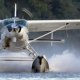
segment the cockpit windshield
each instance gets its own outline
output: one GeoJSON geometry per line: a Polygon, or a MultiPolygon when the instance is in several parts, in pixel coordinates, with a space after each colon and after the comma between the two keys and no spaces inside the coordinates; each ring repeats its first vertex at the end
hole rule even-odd
{"type": "Polygon", "coordinates": [[[17,23],[15,24],[19,25],[26,26],[26,21],[24,20],[19,20],[15,22],[17,23]]]}
{"type": "MultiPolygon", "coordinates": [[[[26,26],[26,21],[22,19],[21,19],[16,20],[15,18],[15,24],[17,25],[26,26]]],[[[6,26],[10,25],[14,23],[14,19],[6,19],[8,20],[4,20],[4,24],[2,25],[6,26]]]]}
{"type": "Polygon", "coordinates": [[[4,26],[6,26],[10,24],[14,23],[14,21],[6,20],[4,22],[4,26]]]}

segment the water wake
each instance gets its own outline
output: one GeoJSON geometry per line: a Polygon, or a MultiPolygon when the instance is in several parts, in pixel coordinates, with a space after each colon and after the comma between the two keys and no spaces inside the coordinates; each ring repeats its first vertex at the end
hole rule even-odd
{"type": "Polygon", "coordinates": [[[64,72],[80,72],[80,56],[75,55],[75,52],[70,52],[69,50],[65,50],[62,54],[54,55],[49,59],[50,69],[51,71],[64,72]]]}

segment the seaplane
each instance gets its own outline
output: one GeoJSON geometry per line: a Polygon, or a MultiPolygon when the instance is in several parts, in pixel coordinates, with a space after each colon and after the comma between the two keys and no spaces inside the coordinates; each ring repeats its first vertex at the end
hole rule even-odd
{"type": "MultiPolygon", "coordinates": [[[[60,30],[67,30],[76,29],[80,29],[80,20],[31,20],[21,19],[17,17],[17,4],[15,3],[14,17],[1,20],[0,21],[0,29],[1,27],[0,31],[1,35],[0,42],[0,72],[45,72],[49,71],[49,64],[45,56],[46,55],[41,55],[40,53],[36,52],[34,48],[31,45],[31,43],[36,42],[52,42],[50,43],[57,42],[65,42],[65,40],[54,40],[53,33],[60,30]],[[29,39],[29,32],[46,32],[46,33],[37,37],[33,39],[29,39]],[[44,39],[45,36],[50,35],[51,33],[51,38],[49,39],[44,39]]],[[[25,8],[24,11],[26,11],[25,8]]]]}

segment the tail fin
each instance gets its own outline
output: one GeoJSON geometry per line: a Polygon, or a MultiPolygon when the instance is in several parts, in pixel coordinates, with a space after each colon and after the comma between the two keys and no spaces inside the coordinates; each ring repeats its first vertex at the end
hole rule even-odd
{"type": "Polygon", "coordinates": [[[15,18],[17,15],[17,4],[15,3],[14,15],[15,18]]]}

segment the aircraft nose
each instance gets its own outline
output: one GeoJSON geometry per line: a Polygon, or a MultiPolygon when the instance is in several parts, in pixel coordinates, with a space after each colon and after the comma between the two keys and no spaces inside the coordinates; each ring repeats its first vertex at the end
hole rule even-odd
{"type": "Polygon", "coordinates": [[[16,30],[14,27],[13,29],[14,33],[16,30]]]}
{"type": "Polygon", "coordinates": [[[13,32],[16,32],[16,28],[13,28],[13,32]]]}
{"type": "Polygon", "coordinates": [[[21,26],[17,26],[17,28],[12,28],[12,31],[15,32],[19,33],[21,30],[21,26]]]}

